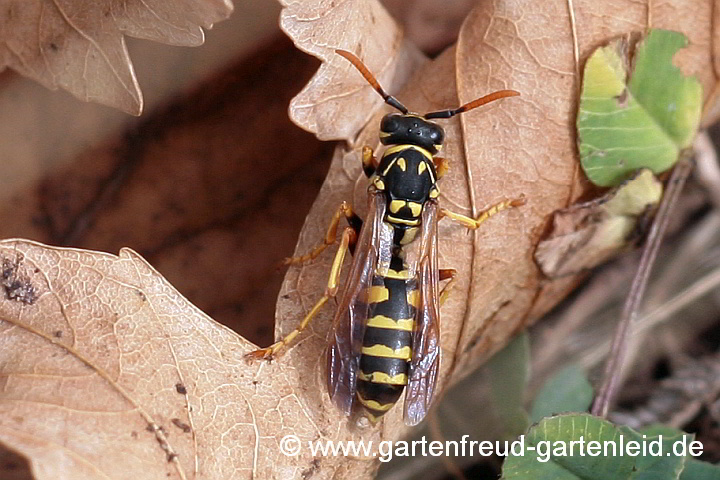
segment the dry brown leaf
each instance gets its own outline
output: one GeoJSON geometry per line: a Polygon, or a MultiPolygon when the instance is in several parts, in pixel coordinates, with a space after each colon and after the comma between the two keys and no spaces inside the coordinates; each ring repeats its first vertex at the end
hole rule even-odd
{"type": "MultiPolygon", "coordinates": [[[[0,317],[0,441],[29,458],[37,479],[111,479],[199,478],[223,480],[237,478],[292,478],[307,473],[307,454],[298,458],[278,456],[278,444],[284,435],[293,434],[304,440],[338,437],[337,424],[319,415],[313,405],[323,393],[316,386],[314,399],[298,392],[297,384],[311,385],[318,378],[305,370],[282,363],[246,365],[241,356],[255,347],[193,306],[132,250],[125,249],[118,256],[82,250],[47,247],[32,242],[8,240],[0,242],[3,284],[0,317]],[[21,286],[27,295],[10,298],[10,284],[21,286]]],[[[335,457],[316,462],[331,471],[341,462],[335,457]]]]}
{"type": "Polygon", "coordinates": [[[648,169],[642,169],[625,182],[602,196],[587,202],[577,203],[555,212],[552,219],[552,230],[538,245],[535,252],[535,258],[543,273],[551,278],[580,273],[593,268],[625,251],[642,237],[653,216],[663,194],[663,183],[648,169]]]}
{"type": "MultiPolygon", "coordinates": [[[[0,429],[4,444],[28,454],[42,478],[58,478],[57,469],[81,458],[71,449],[79,445],[98,462],[77,467],[112,468],[114,478],[156,478],[165,473],[180,479],[180,469],[190,478],[368,478],[375,469],[377,460],[339,457],[312,457],[306,448],[293,459],[279,454],[278,443],[285,434],[297,434],[301,440],[360,438],[361,433],[352,432],[326,396],[322,355],[333,309],[328,307],[280,360],[246,367],[240,355],[254,346],[211,321],[181,297],[144,262],[126,249],[120,257],[9,241],[0,251],[12,264],[15,299],[0,298],[0,352],[13,362],[3,360],[0,429]],[[30,364],[35,350],[46,353],[30,364]],[[62,448],[52,450],[51,437],[62,448]],[[17,300],[34,297],[31,305],[17,300]]],[[[567,3],[551,5],[516,1],[485,2],[467,18],[457,46],[431,62],[425,62],[398,97],[413,109],[421,111],[461,103],[498,88],[515,88],[524,94],[447,122],[448,140],[443,154],[452,161],[450,173],[440,182],[442,205],[469,214],[492,202],[525,193],[529,204],[495,217],[474,234],[444,220],[440,229],[440,266],[458,268],[458,284],[442,311],[443,368],[440,388],[501,346],[509,336],[552,306],[573,285],[574,279],[549,282],[540,276],[531,256],[552,211],[566,206],[583,193],[584,185],[578,179],[572,130],[578,84],[567,3]]],[[[357,138],[353,145],[377,144],[378,99],[349,65],[342,64],[331,52],[340,47],[359,53],[390,90],[415,63],[396,59],[407,51],[397,31],[372,1],[348,0],[341,2],[287,2],[282,25],[303,48],[329,60],[295,104],[294,117],[326,138],[357,138]],[[355,130],[373,116],[363,132],[355,130]]],[[[297,248],[304,253],[321,238],[332,213],[340,201],[349,199],[364,212],[365,190],[357,150],[339,150],[297,248]]],[[[707,89],[715,82],[710,70],[710,2],[699,2],[688,10],[687,2],[673,1],[654,7],[654,26],[680,30],[690,37],[693,46],[679,61],[689,72],[698,74],[707,89]],[[683,17],[678,11],[691,11],[694,17],[683,17]]],[[[575,3],[581,58],[609,37],[645,27],[645,5],[623,0],[598,6],[588,0],[575,3]]],[[[278,306],[277,333],[288,333],[323,292],[332,252],[327,252],[313,265],[289,270],[278,306]]],[[[376,440],[396,438],[403,434],[401,409],[395,408],[376,431],[363,434],[376,440]]]]}
{"type": "Polygon", "coordinates": [[[290,107],[290,117],[299,125],[313,132],[320,140],[351,139],[367,121],[382,102],[373,91],[367,89],[363,79],[354,74],[353,66],[333,52],[338,48],[352,51],[361,56],[381,82],[390,89],[398,87],[407,81],[409,74],[425,59],[416,47],[403,40],[402,32],[382,6],[375,0],[348,0],[337,2],[314,0],[301,2],[280,0],[284,7],[280,21],[281,27],[300,49],[313,55],[323,61],[322,66],[308,84],[293,100],[290,107]]]}
{"type": "Polygon", "coordinates": [[[101,2],[82,0],[1,0],[0,5],[0,71],[8,67],[52,89],[63,88],[81,100],[102,103],[135,115],[142,113],[143,99],[125,44],[124,35],[180,46],[197,46],[204,42],[203,28],[211,28],[213,24],[226,18],[232,11],[231,0],[177,0],[170,2],[159,0],[105,0],[101,2]]]}
{"type": "Polygon", "coordinates": [[[79,154],[66,168],[45,169],[46,178],[23,189],[15,178],[15,192],[0,189],[9,198],[0,204],[0,238],[28,238],[48,244],[115,252],[129,244],[158,270],[198,308],[255,343],[272,343],[275,305],[284,272],[276,268],[281,258],[291,253],[304,220],[325,177],[333,147],[291,124],[287,116],[287,104],[317,69],[319,62],[294,48],[289,40],[278,33],[277,39],[249,57],[232,64],[165,107],[148,113],[138,126],[119,139],[112,138],[79,154]],[[277,138],[281,138],[293,149],[276,149],[277,138]],[[282,76],[289,68],[295,73],[291,79],[282,76]],[[262,111],[262,115],[247,114],[262,111]]]}

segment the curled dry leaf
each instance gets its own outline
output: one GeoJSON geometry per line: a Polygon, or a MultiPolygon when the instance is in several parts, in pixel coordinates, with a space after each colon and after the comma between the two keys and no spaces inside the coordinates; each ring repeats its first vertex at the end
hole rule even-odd
{"type": "Polygon", "coordinates": [[[8,67],[52,89],[63,88],[81,100],[102,103],[136,115],[142,113],[143,99],[125,44],[124,35],[180,46],[197,46],[204,42],[203,28],[211,28],[213,24],[228,17],[232,10],[231,0],[182,0],[170,2],[159,0],[104,0],[100,2],[83,0],[59,0],[51,2],[46,0],[3,0],[0,4],[0,71],[8,67]]]}
{"type": "Polygon", "coordinates": [[[281,27],[300,49],[313,55],[322,60],[323,64],[307,85],[292,101],[290,107],[290,117],[299,125],[313,132],[322,140],[351,140],[382,102],[375,92],[367,88],[365,82],[347,61],[335,54],[334,50],[339,48],[350,51],[363,58],[381,83],[389,89],[396,89],[406,81],[413,70],[424,61],[424,57],[414,46],[403,40],[402,32],[384,8],[375,0],[356,0],[333,2],[314,0],[301,2],[282,0],[283,8],[280,21],[281,27]]]}
{"type": "Polygon", "coordinates": [[[645,226],[649,225],[655,208],[659,204],[663,191],[663,184],[647,169],[642,169],[630,179],[601,197],[588,202],[578,203],[554,213],[551,233],[538,244],[535,254],[536,261],[545,275],[552,278],[579,273],[592,268],[608,260],[631,245],[641,237],[645,226]]]}
{"type": "MultiPolygon", "coordinates": [[[[8,240],[0,242],[0,257],[4,281],[11,278],[34,292],[32,297],[11,297],[8,282],[4,282],[0,298],[0,442],[28,458],[36,479],[176,479],[294,478],[310,472],[305,451],[298,458],[280,456],[278,448],[284,435],[294,434],[303,442],[320,438],[338,439],[337,423],[318,417],[311,400],[299,392],[298,384],[312,385],[313,373],[284,363],[246,365],[241,356],[254,346],[196,309],[132,250],[122,250],[119,256],[82,250],[47,247],[33,242],[8,240]]],[[[331,457],[317,461],[314,469],[336,470],[340,459],[331,457]]]]}

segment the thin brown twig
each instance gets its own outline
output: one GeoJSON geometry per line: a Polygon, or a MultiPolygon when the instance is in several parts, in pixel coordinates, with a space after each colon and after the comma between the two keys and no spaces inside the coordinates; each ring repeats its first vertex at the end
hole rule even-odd
{"type": "Polygon", "coordinates": [[[593,415],[606,417],[611,403],[616,393],[621,376],[621,370],[625,356],[629,337],[628,332],[636,317],[648,283],[649,275],[670,218],[672,210],[692,169],[692,162],[689,157],[690,151],[686,150],[680,154],[680,159],[674,169],[668,182],[668,186],[660,204],[657,215],[648,235],[644,249],[614,336],[608,361],[603,376],[603,383],[590,411],[593,415]]]}
{"type": "MultiPolygon", "coordinates": [[[[632,327],[630,335],[640,334],[648,331],[666,321],[686,307],[706,295],[720,288],[720,269],[716,269],[710,273],[697,280],[687,288],[660,305],[649,313],[639,318],[636,325],[632,327]]],[[[610,342],[604,342],[585,353],[581,362],[584,368],[590,369],[597,365],[610,350],[610,342]]]]}
{"type": "MultiPolygon", "coordinates": [[[[708,118],[720,92],[720,62],[716,50],[716,42],[712,42],[710,46],[711,50],[711,64],[715,82],[703,105],[701,116],[701,124],[705,126],[709,126],[708,118]]],[[[711,35],[715,30],[716,1],[711,2],[710,25],[710,29],[711,35]]]]}

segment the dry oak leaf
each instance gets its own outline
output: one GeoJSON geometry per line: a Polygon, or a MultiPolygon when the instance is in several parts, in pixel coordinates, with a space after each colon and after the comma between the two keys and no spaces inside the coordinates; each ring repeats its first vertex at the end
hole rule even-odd
{"type": "MultiPolygon", "coordinates": [[[[368,0],[346,0],[342,2],[286,2],[281,24],[298,46],[325,61],[313,80],[290,105],[291,116],[298,124],[324,138],[346,138],[348,143],[337,148],[328,176],[300,237],[297,252],[307,253],[323,236],[330,217],[342,200],[349,200],[364,213],[367,183],[360,168],[360,147],[367,145],[377,149],[379,118],[390,109],[345,60],[332,53],[337,48],[355,52],[388,90],[413,111],[426,112],[462,104],[495,90],[510,88],[520,91],[521,97],[507,99],[443,122],[447,136],[441,155],[450,161],[450,172],[439,181],[441,206],[471,216],[497,201],[526,195],[527,205],[497,215],[472,234],[445,219],[440,222],[439,267],[457,269],[457,283],[441,311],[443,359],[438,392],[499,349],[515,333],[534,321],[560,301],[578,282],[576,275],[559,279],[545,278],[533,259],[534,250],[545,233],[553,212],[571,205],[590,190],[580,173],[574,131],[581,66],[593,49],[619,35],[644,31],[651,17],[654,27],[682,31],[691,42],[674,60],[688,74],[695,74],[709,93],[716,82],[711,66],[712,2],[699,1],[638,2],[627,0],[604,2],[585,0],[528,3],[522,0],[483,1],[466,17],[456,45],[431,61],[406,62],[414,56],[415,47],[404,42],[394,23],[377,28],[378,3],[368,0]],[[346,129],[344,122],[365,126],[359,130],[346,129]],[[342,25],[333,25],[329,18],[342,18],[342,25]],[[410,74],[401,90],[395,85],[410,74]],[[376,41],[376,35],[391,35],[382,41],[376,41]],[[367,112],[368,103],[381,111],[367,112]]],[[[289,269],[277,308],[276,337],[289,333],[323,292],[333,252],[329,251],[310,266],[289,269]]],[[[298,343],[282,360],[301,365],[322,350],[332,317],[332,310],[321,313],[298,343]]],[[[403,433],[401,409],[395,408],[386,415],[383,428],[395,438],[403,433]]]]}
{"type": "Polygon", "coordinates": [[[301,92],[292,100],[289,111],[291,119],[300,126],[314,133],[322,140],[350,140],[367,122],[379,105],[377,95],[356,72],[350,64],[335,53],[336,47],[352,51],[373,67],[372,71],[386,89],[395,90],[407,81],[412,71],[424,61],[424,57],[415,46],[403,40],[402,30],[393,20],[381,4],[374,0],[346,0],[335,2],[320,0],[297,1],[279,0],[284,7],[281,13],[280,26],[298,48],[319,58],[323,63],[318,71],[301,92]]]}
{"type": "Polygon", "coordinates": [[[211,28],[213,24],[228,17],[233,8],[231,0],[105,0],[99,1],[77,0],[0,0],[0,71],[8,67],[39,82],[50,89],[63,88],[81,100],[101,103],[135,115],[142,113],[143,99],[125,43],[124,35],[179,46],[197,46],[204,42],[203,28],[211,28]]]}
{"type": "MultiPolygon", "coordinates": [[[[304,446],[308,440],[339,440],[339,418],[323,416],[316,406],[320,395],[328,396],[313,382],[313,373],[283,362],[246,364],[242,357],[254,346],[196,309],[135,252],[124,248],[119,256],[76,249],[50,247],[29,241],[3,240],[0,245],[4,292],[0,292],[0,445],[27,457],[36,479],[202,479],[207,480],[297,478],[315,471],[313,478],[327,478],[349,460],[333,457],[314,460],[304,446]],[[294,434],[304,445],[297,457],[280,455],[279,446],[283,436],[294,434]],[[9,285],[15,283],[33,291],[32,297],[9,297],[9,285]]],[[[373,469],[373,462],[358,460],[355,469],[361,477],[373,469]]]]}

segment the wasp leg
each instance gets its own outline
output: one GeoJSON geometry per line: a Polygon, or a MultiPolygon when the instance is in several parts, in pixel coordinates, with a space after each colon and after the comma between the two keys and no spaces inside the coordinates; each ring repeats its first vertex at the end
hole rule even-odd
{"type": "Polygon", "coordinates": [[[439,297],[439,303],[441,307],[449,296],[450,292],[454,285],[456,278],[457,271],[454,269],[439,269],[439,280],[441,281],[449,279],[449,282],[444,286],[440,292],[439,297]]]}
{"type": "MultiPolygon", "coordinates": [[[[334,215],[322,243],[317,246],[307,254],[300,256],[284,258],[282,265],[291,265],[304,264],[313,260],[317,257],[329,246],[335,243],[340,219],[344,216],[353,230],[357,237],[362,226],[362,219],[354,213],[350,205],[346,201],[342,203],[334,215]]],[[[352,253],[354,249],[354,241],[349,247],[352,253]]]]}
{"type": "Polygon", "coordinates": [[[436,170],[437,178],[439,179],[443,177],[447,173],[449,169],[449,163],[447,159],[442,157],[433,157],[433,162],[436,170]]]}
{"type": "Polygon", "coordinates": [[[355,231],[352,227],[346,227],[343,232],[341,243],[333,262],[328,280],[327,287],[324,294],[317,302],[295,330],[291,332],[281,340],[273,344],[268,347],[249,352],[245,356],[246,359],[251,360],[263,359],[270,360],[275,357],[301,333],[308,325],[312,319],[325,304],[329,299],[333,298],[337,294],[338,286],[338,282],[345,256],[351,245],[357,241],[357,235],[355,231]]]}
{"type": "Polygon", "coordinates": [[[374,155],[372,148],[368,146],[364,146],[362,150],[362,164],[365,175],[369,178],[374,174],[379,163],[377,159],[374,155]]]}
{"type": "Polygon", "coordinates": [[[506,209],[523,205],[526,203],[525,197],[521,196],[520,198],[509,200],[505,200],[491,206],[480,213],[478,217],[474,219],[463,215],[455,213],[441,207],[440,213],[440,217],[446,216],[452,220],[462,224],[472,230],[477,229],[485,221],[492,216],[506,209]]]}

